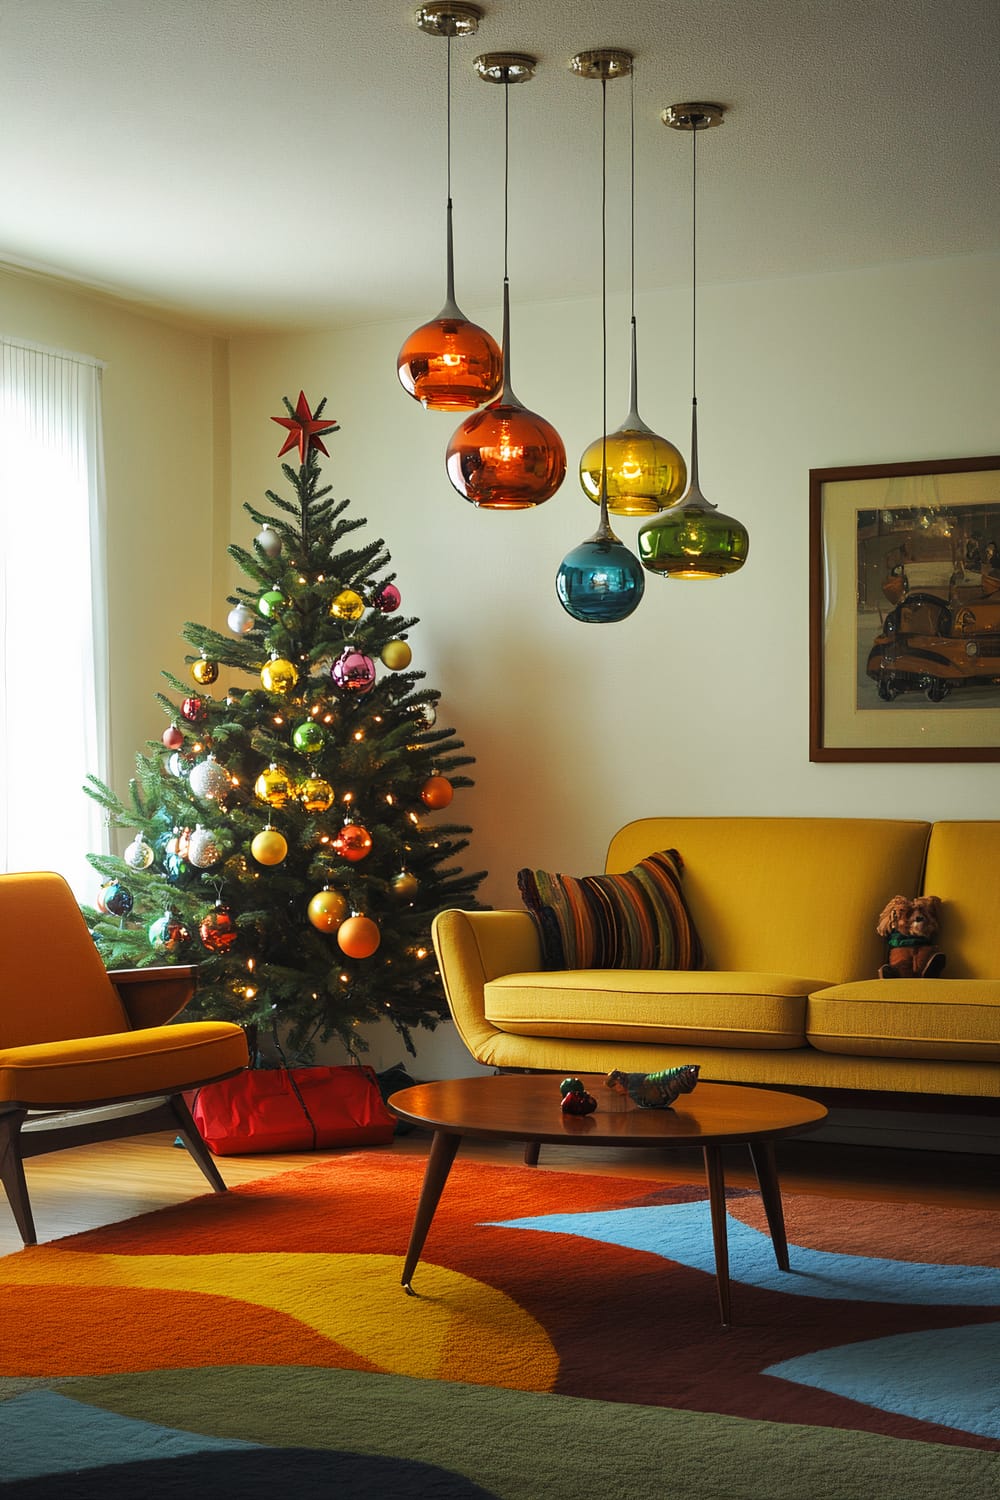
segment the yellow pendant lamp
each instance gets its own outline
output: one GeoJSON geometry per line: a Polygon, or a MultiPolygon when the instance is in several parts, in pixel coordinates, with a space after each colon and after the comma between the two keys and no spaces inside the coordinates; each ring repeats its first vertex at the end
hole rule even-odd
{"type": "MultiPolygon", "coordinates": [[[[602,474],[606,485],[608,509],[618,516],[647,517],[679,503],[688,477],[682,453],[670,440],[655,433],[642,419],[638,410],[637,371],[637,342],[635,300],[635,131],[634,64],[629,64],[630,86],[631,266],[631,349],[629,411],[619,429],[592,442],[581,456],[579,473],[583,490],[596,505],[601,503],[602,474]]],[[[575,58],[570,67],[586,76],[582,69],[593,64],[579,64],[575,58]]],[[[585,60],[592,54],[579,54],[585,60]]]]}
{"type": "Polygon", "coordinates": [[[421,8],[416,15],[416,25],[427,34],[447,37],[448,49],[446,104],[447,130],[446,298],[438,317],[418,328],[405,340],[397,359],[397,371],[402,387],[428,410],[471,411],[493,398],[499,390],[503,374],[501,350],[490,333],[466,319],[455,302],[451,180],[451,45],[453,37],[475,34],[482,12],[478,6],[458,0],[450,0],[421,8]]]}
{"type": "Polygon", "coordinates": [[[640,527],[637,548],[644,568],[663,577],[687,580],[703,580],[724,577],[742,568],[749,551],[749,534],[741,522],[724,514],[705,498],[699,484],[696,381],[697,239],[697,138],[699,131],[722,124],[725,111],[722,105],[710,103],[689,103],[670,106],[662,112],[663,123],[673,128],[688,131],[692,137],[692,432],[689,485],[680,503],[640,527]]]}

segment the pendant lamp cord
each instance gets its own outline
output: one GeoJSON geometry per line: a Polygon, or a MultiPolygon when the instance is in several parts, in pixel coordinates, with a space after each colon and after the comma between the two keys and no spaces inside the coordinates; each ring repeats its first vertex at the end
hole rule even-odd
{"type": "Polygon", "coordinates": [[[635,322],[635,290],[636,278],[635,274],[636,258],[636,181],[634,71],[634,66],[629,76],[630,80],[630,184],[631,206],[631,243],[630,258],[631,300],[630,313],[632,322],[635,322]]]}
{"type": "Polygon", "coordinates": [[[697,147],[698,121],[697,116],[693,122],[692,135],[692,400],[696,405],[696,357],[697,335],[697,300],[696,295],[697,273],[697,147]]]}
{"type": "Polygon", "coordinates": [[[452,54],[452,36],[450,31],[447,36],[446,100],[446,159],[447,201],[450,208],[452,197],[451,160],[451,76],[452,54]]]}
{"type": "Polygon", "coordinates": [[[504,235],[504,282],[508,282],[508,228],[509,206],[509,90],[510,86],[509,71],[505,70],[504,81],[504,235]]]}
{"type": "Polygon", "coordinates": [[[607,536],[610,532],[607,487],[607,275],[607,178],[606,155],[606,97],[607,79],[602,75],[601,82],[602,95],[601,126],[601,161],[602,165],[601,202],[602,290],[602,455],[599,535],[607,536]]]}

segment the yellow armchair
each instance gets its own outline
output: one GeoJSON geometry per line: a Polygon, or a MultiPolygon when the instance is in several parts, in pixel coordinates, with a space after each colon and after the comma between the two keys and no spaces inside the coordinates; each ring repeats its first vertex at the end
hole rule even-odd
{"type": "Polygon", "coordinates": [[[76,902],[63,877],[52,873],[0,874],[0,1178],[25,1245],[37,1242],[23,1166],[24,1159],[79,1144],[167,1130],[179,1136],[215,1191],[225,1192],[225,1184],[188,1110],[183,1092],[240,1072],[248,1063],[246,1040],[241,1027],[224,1021],[172,1022],[195,993],[196,968],[178,966],[107,972],[76,902]]]}

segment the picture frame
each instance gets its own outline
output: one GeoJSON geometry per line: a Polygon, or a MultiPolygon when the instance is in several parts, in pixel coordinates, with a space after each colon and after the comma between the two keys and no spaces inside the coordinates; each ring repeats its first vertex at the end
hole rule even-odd
{"type": "Polygon", "coordinates": [[[810,656],[809,759],[814,762],[1000,762],[1000,455],[810,470],[809,566],[810,656]]]}

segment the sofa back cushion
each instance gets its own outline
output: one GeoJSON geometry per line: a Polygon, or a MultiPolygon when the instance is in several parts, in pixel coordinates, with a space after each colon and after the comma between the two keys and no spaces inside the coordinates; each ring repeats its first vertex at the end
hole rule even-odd
{"type": "Polygon", "coordinates": [[[653,850],[676,847],[684,860],[684,897],[703,945],[705,969],[822,976],[829,984],[874,977],[884,959],[884,944],[874,931],[880,912],[894,894],[918,894],[930,824],[916,821],[738,816],[730,818],[648,818],[629,824],[613,837],[607,860],[608,871],[626,870],[653,850]]]}
{"type": "Polygon", "coordinates": [[[939,933],[933,942],[947,954],[945,977],[960,979],[1000,978],[1000,953],[997,946],[996,931],[1000,910],[1000,821],[957,821],[934,823],[929,839],[923,893],[938,895],[942,901],[939,933]]]}
{"type": "Polygon", "coordinates": [[[701,966],[701,947],[681,892],[682,862],[676,850],[653,851],[627,872],[576,878],[540,870],[520,869],[517,880],[526,907],[538,927],[545,969],[695,969],[701,966]]]}

